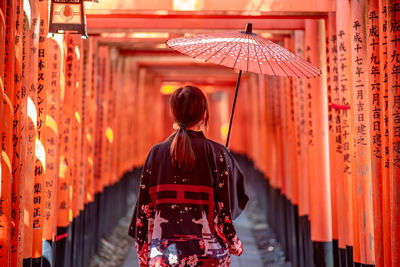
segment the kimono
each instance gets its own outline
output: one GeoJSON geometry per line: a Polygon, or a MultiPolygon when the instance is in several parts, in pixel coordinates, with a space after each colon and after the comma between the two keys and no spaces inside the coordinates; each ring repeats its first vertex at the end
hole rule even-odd
{"type": "Polygon", "coordinates": [[[248,200],[244,186],[244,177],[238,165],[226,147],[208,139],[202,133],[188,130],[196,161],[193,171],[187,172],[173,167],[170,155],[170,146],[175,134],[163,142],[156,145],[150,151],[143,168],[137,201],[128,234],[136,239],[135,244],[140,266],[229,266],[231,253],[240,256],[243,251],[242,244],[237,235],[232,222],[243,210],[248,200]]]}

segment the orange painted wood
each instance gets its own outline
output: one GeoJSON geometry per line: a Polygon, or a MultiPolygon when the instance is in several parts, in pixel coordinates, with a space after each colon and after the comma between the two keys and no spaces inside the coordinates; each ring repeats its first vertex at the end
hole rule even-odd
{"type": "Polygon", "coordinates": [[[279,86],[279,78],[273,76],[272,81],[272,85],[273,111],[274,122],[275,150],[275,154],[276,160],[274,166],[275,166],[274,171],[274,178],[271,184],[277,189],[282,189],[282,181],[281,179],[282,175],[281,162],[282,164],[281,151],[281,140],[282,134],[281,136],[280,117],[280,111],[279,90],[281,89],[279,86]]]}
{"type": "Polygon", "coordinates": [[[391,237],[390,208],[390,186],[389,173],[390,169],[389,156],[389,145],[388,122],[388,79],[387,66],[388,62],[387,53],[387,9],[386,0],[380,0],[378,4],[379,6],[379,43],[380,65],[380,85],[381,83],[380,105],[382,113],[380,117],[381,126],[382,146],[382,202],[383,224],[383,230],[384,266],[392,266],[391,257],[391,237]]]}
{"type": "Polygon", "coordinates": [[[23,126],[22,119],[23,102],[22,101],[22,89],[24,85],[22,75],[23,51],[23,0],[18,0],[16,3],[16,19],[15,23],[16,27],[15,36],[15,83],[13,99],[14,120],[13,135],[13,156],[12,160],[13,172],[12,197],[11,210],[11,225],[12,229],[11,252],[11,260],[12,264],[18,264],[22,263],[23,230],[24,226],[22,201],[23,195],[24,185],[22,182],[22,156],[23,154],[21,150],[24,147],[22,143],[21,128],[23,126]]]}
{"type": "Polygon", "coordinates": [[[381,122],[382,113],[381,94],[382,88],[381,83],[380,56],[380,46],[379,35],[383,33],[379,28],[379,18],[381,15],[379,12],[379,0],[371,0],[366,3],[368,8],[367,19],[367,32],[370,32],[367,36],[367,52],[366,59],[367,67],[366,71],[368,75],[368,86],[369,114],[371,137],[371,173],[373,205],[374,244],[375,256],[375,262],[376,266],[384,266],[384,251],[383,228],[382,199],[382,136],[381,131],[382,127],[381,122]]]}
{"type": "Polygon", "coordinates": [[[12,103],[14,91],[14,65],[15,51],[13,46],[15,45],[15,26],[14,28],[15,18],[14,14],[15,8],[15,2],[7,1],[5,11],[3,8],[5,20],[5,41],[4,52],[1,64],[4,64],[4,71],[2,76],[3,88],[2,90],[4,93],[0,103],[0,131],[2,137],[0,150],[1,154],[1,163],[0,200],[0,246],[0,265],[9,265],[11,258],[11,211],[12,189],[12,166],[13,150],[12,141],[13,121],[13,107],[12,103]]]}
{"type": "Polygon", "coordinates": [[[309,107],[308,122],[310,125],[308,134],[309,138],[310,160],[314,165],[310,172],[310,210],[311,232],[311,237],[312,241],[328,242],[332,241],[332,225],[330,195],[329,153],[328,130],[328,111],[327,98],[325,54],[325,28],[322,21],[316,21],[306,20],[306,27],[305,35],[306,45],[306,55],[312,64],[319,66],[322,71],[322,76],[311,81],[307,91],[309,107]]]}
{"type": "MultiPolygon", "coordinates": [[[[125,60],[118,56],[116,65],[115,82],[117,88],[115,91],[116,96],[115,103],[116,103],[115,110],[116,117],[120,119],[114,123],[114,131],[116,137],[114,141],[114,151],[115,155],[113,158],[114,167],[114,171],[117,181],[123,176],[122,166],[124,162],[123,154],[124,150],[122,145],[126,138],[125,134],[125,127],[124,122],[127,118],[125,113],[126,105],[126,98],[127,100],[125,81],[125,60]]],[[[163,132],[165,129],[163,126],[163,132]]]]}
{"type": "MultiPolygon", "coordinates": [[[[0,252],[0,264],[8,265],[11,261],[11,210],[12,170],[12,159],[13,153],[12,136],[11,134],[13,130],[13,106],[7,94],[5,94],[2,102],[3,108],[0,120],[0,131],[2,135],[2,139],[1,143],[2,147],[1,154],[1,180],[0,203],[2,212],[0,214],[0,245],[2,245],[0,252]]],[[[9,90],[8,93],[12,93],[9,90]]]]}
{"type": "Polygon", "coordinates": [[[21,9],[22,15],[22,36],[21,40],[22,44],[21,71],[20,113],[20,131],[21,129],[20,138],[20,151],[21,171],[20,173],[21,181],[26,181],[26,183],[21,183],[20,190],[20,206],[21,214],[20,212],[19,234],[21,241],[18,246],[18,262],[22,263],[22,259],[31,257],[32,241],[32,233],[31,235],[32,222],[29,216],[32,212],[32,194],[26,194],[26,189],[30,181],[28,177],[33,177],[34,173],[28,167],[28,160],[32,160],[31,154],[27,151],[30,145],[30,141],[28,137],[29,131],[28,104],[28,92],[29,84],[31,79],[29,74],[30,54],[30,28],[29,26],[31,22],[29,19],[31,14],[27,9],[27,5],[24,5],[24,10],[21,9]]]}
{"type": "MultiPolygon", "coordinates": [[[[25,190],[24,194],[25,200],[24,222],[25,226],[24,235],[24,259],[32,258],[33,254],[33,251],[38,251],[37,247],[42,245],[38,243],[33,243],[33,229],[38,227],[39,223],[36,217],[34,218],[37,214],[34,209],[34,204],[41,202],[41,198],[35,198],[34,193],[35,160],[37,131],[37,116],[38,112],[37,107],[38,58],[39,32],[39,9],[38,2],[31,0],[30,5],[31,15],[30,27],[26,33],[26,37],[28,40],[27,52],[29,56],[28,69],[26,70],[27,82],[26,95],[27,93],[27,156],[25,159],[26,165],[25,190]]],[[[25,11],[29,13],[29,10],[24,7],[25,11]]]]}
{"type": "Polygon", "coordinates": [[[129,64],[132,75],[132,92],[133,98],[131,103],[130,110],[131,114],[135,114],[132,117],[132,125],[130,129],[133,134],[133,138],[132,138],[130,143],[133,148],[133,150],[130,159],[132,166],[136,167],[140,166],[140,163],[138,154],[139,147],[136,145],[138,141],[138,133],[139,129],[138,122],[138,112],[135,111],[135,106],[137,109],[139,104],[138,99],[138,88],[139,72],[139,68],[138,63],[132,60],[131,60],[129,64]]]}
{"type": "Polygon", "coordinates": [[[400,188],[399,184],[400,180],[400,122],[399,118],[400,106],[400,90],[398,85],[400,62],[400,29],[397,25],[400,18],[400,1],[387,1],[387,59],[388,63],[387,67],[388,79],[388,114],[389,144],[390,173],[389,177],[390,191],[390,211],[391,233],[392,266],[397,266],[400,261],[400,230],[399,226],[400,222],[400,214],[399,209],[400,197],[400,188]]]}
{"type": "Polygon", "coordinates": [[[341,146],[340,129],[340,110],[333,108],[334,104],[340,101],[339,95],[338,74],[337,40],[336,31],[336,17],[334,13],[329,13],[327,21],[327,72],[328,94],[328,110],[329,132],[330,169],[331,202],[332,210],[332,236],[333,240],[339,240],[339,222],[341,219],[338,215],[338,206],[337,191],[338,189],[337,178],[342,175],[343,166],[341,149],[336,148],[341,146]]]}
{"type": "MultiPolygon", "coordinates": [[[[113,185],[118,181],[117,170],[117,146],[119,139],[119,130],[117,127],[117,120],[114,118],[120,118],[117,107],[117,102],[119,105],[120,101],[119,96],[121,88],[118,85],[118,51],[114,47],[111,51],[110,66],[110,93],[109,100],[110,110],[108,118],[108,140],[109,150],[108,154],[109,174],[109,185],[113,185]]],[[[163,106],[155,103],[155,107],[156,106],[160,108],[163,106]]],[[[161,127],[158,129],[162,129],[161,127]]]]}
{"type": "Polygon", "coordinates": [[[43,196],[44,200],[43,229],[43,239],[48,240],[55,241],[57,222],[57,198],[59,179],[60,155],[59,151],[61,123],[61,73],[63,61],[62,47],[60,45],[55,39],[51,38],[47,40],[48,44],[47,57],[48,62],[47,67],[47,73],[48,77],[47,82],[47,93],[46,97],[47,101],[46,116],[46,126],[45,130],[46,136],[46,170],[44,184],[44,192],[43,196]]]}
{"type": "Polygon", "coordinates": [[[35,167],[35,175],[33,191],[34,206],[33,207],[33,253],[32,257],[36,259],[42,257],[43,218],[44,216],[44,183],[46,168],[46,147],[45,149],[46,137],[45,131],[46,125],[46,107],[47,75],[47,42],[48,10],[48,1],[43,1],[39,3],[39,33],[38,58],[36,59],[37,65],[37,123],[36,125],[37,129],[35,167]]]}
{"type": "MultiPolygon", "coordinates": [[[[306,123],[307,109],[308,109],[306,101],[306,87],[307,81],[300,79],[296,81],[297,105],[297,122],[296,120],[298,139],[297,138],[298,146],[298,161],[304,163],[301,168],[298,168],[298,175],[299,179],[298,182],[299,202],[298,206],[299,210],[299,216],[307,216],[310,214],[309,191],[309,176],[308,153],[308,141],[306,129],[307,127],[306,123]]],[[[304,57],[304,31],[295,31],[295,51],[298,56],[304,57]]]]}
{"type": "MultiPolygon", "coordinates": [[[[232,13],[236,11],[262,11],[261,14],[265,14],[263,11],[276,11],[271,14],[277,14],[284,16],[288,13],[290,14],[302,11],[313,11],[317,6],[319,11],[323,12],[334,11],[334,1],[329,0],[329,1],[320,2],[315,0],[307,1],[307,5],[294,0],[282,1],[275,0],[268,2],[263,2],[243,0],[233,0],[229,2],[229,6],[227,6],[225,2],[216,2],[212,0],[206,0],[199,2],[175,1],[172,6],[170,1],[162,0],[153,0],[145,1],[135,0],[127,3],[122,0],[111,2],[105,1],[98,4],[92,5],[92,9],[108,9],[139,10],[167,10],[173,14],[177,13],[176,9],[187,7],[196,7],[198,9],[202,7],[207,7],[207,10],[211,10],[218,14],[222,11],[231,11],[232,13]]],[[[194,12],[188,12],[190,16],[194,12]]]]}
{"type": "MultiPolygon", "coordinates": [[[[1,35],[0,42],[0,52],[1,58],[4,58],[5,48],[5,39],[6,33],[5,14],[5,7],[6,1],[4,1],[1,3],[0,10],[0,37],[1,35]]],[[[3,83],[4,75],[4,64],[0,64],[0,73],[2,88],[4,83],[4,81],[3,83]]],[[[0,93],[1,97],[3,96],[4,90],[3,88],[2,91],[0,93]]]]}
{"type": "Polygon", "coordinates": [[[94,160],[95,156],[94,152],[95,144],[94,146],[95,129],[96,107],[95,75],[95,64],[96,60],[95,55],[95,50],[96,44],[94,38],[91,38],[85,42],[84,63],[83,89],[84,97],[84,107],[82,123],[83,123],[83,142],[85,154],[84,155],[84,162],[85,186],[84,190],[85,194],[84,203],[88,204],[94,201],[94,160]]]}
{"type": "MultiPolygon", "coordinates": [[[[279,96],[280,118],[281,142],[281,158],[282,160],[280,168],[281,168],[281,174],[282,184],[281,191],[284,196],[291,202],[292,196],[292,188],[290,172],[290,144],[288,134],[289,136],[289,124],[288,107],[289,103],[288,99],[290,83],[288,79],[279,77],[279,81],[280,85],[279,96]]],[[[280,45],[285,46],[284,41],[280,45]]]]}
{"type": "Polygon", "coordinates": [[[351,122],[352,120],[349,108],[350,102],[350,91],[352,87],[352,82],[350,72],[351,68],[350,37],[350,7],[348,1],[337,1],[336,6],[337,14],[341,14],[336,19],[337,42],[339,87],[339,92],[340,102],[338,103],[340,110],[340,127],[341,129],[340,136],[342,144],[341,147],[343,155],[342,161],[343,163],[342,175],[338,176],[338,187],[339,191],[337,195],[338,199],[338,208],[341,212],[340,217],[344,219],[339,223],[344,232],[343,235],[344,241],[339,236],[339,247],[343,248],[347,246],[353,247],[353,227],[352,192],[352,161],[353,149],[352,126],[351,122]]]}
{"type": "MultiPolygon", "coordinates": [[[[297,157],[298,159],[297,150],[297,131],[296,124],[295,101],[295,96],[296,84],[296,79],[289,79],[288,82],[289,85],[287,95],[287,100],[288,124],[288,136],[290,145],[289,156],[290,167],[291,193],[291,201],[293,205],[298,206],[299,201],[298,192],[298,164],[297,157]]],[[[294,52],[294,40],[291,38],[285,38],[285,46],[289,51],[294,52]]]]}
{"type": "Polygon", "coordinates": [[[265,76],[258,76],[258,91],[259,95],[257,100],[259,101],[260,109],[260,116],[259,120],[260,128],[260,155],[260,169],[264,175],[265,178],[268,178],[267,171],[267,166],[268,148],[267,127],[268,120],[267,119],[267,101],[266,84],[266,80],[265,76]]]}
{"type": "Polygon", "coordinates": [[[96,187],[95,192],[98,193],[102,191],[104,187],[105,183],[104,173],[105,168],[104,164],[105,164],[106,137],[105,134],[106,122],[106,117],[105,115],[107,110],[106,99],[106,87],[107,81],[108,57],[108,48],[104,46],[100,46],[98,49],[99,63],[99,72],[101,79],[98,81],[97,88],[99,103],[96,116],[96,127],[95,144],[96,148],[95,153],[96,153],[95,164],[95,185],[96,187]]]}
{"type": "Polygon", "coordinates": [[[103,97],[102,101],[103,107],[102,113],[103,119],[103,124],[101,128],[102,151],[101,180],[102,186],[102,190],[110,184],[110,151],[111,145],[107,137],[106,133],[109,126],[110,118],[110,109],[111,111],[110,102],[112,88],[111,84],[110,53],[110,48],[106,46],[103,50],[103,65],[103,77],[102,81],[103,93],[103,97]]]}
{"type": "Polygon", "coordinates": [[[57,227],[67,227],[72,219],[72,211],[71,202],[72,188],[73,160],[73,134],[72,130],[74,117],[73,105],[75,93],[75,80],[73,79],[74,72],[73,70],[76,65],[75,48],[73,40],[68,32],[64,38],[64,43],[65,49],[63,54],[64,62],[63,76],[61,79],[66,82],[61,84],[61,96],[62,110],[60,128],[60,145],[59,149],[60,161],[58,187],[57,222],[57,227]]]}
{"type": "Polygon", "coordinates": [[[366,264],[375,264],[375,257],[374,246],[371,246],[371,240],[374,236],[373,225],[373,207],[371,199],[372,192],[371,169],[371,150],[369,120],[369,103],[367,71],[367,41],[366,34],[364,30],[367,26],[364,19],[365,13],[361,13],[366,9],[365,2],[351,1],[351,26],[352,67],[353,82],[352,99],[351,105],[354,118],[355,156],[353,174],[353,192],[354,200],[353,205],[357,207],[357,212],[354,213],[357,218],[353,218],[359,223],[355,227],[358,232],[358,239],[360,259],[359,263],[366,264]]]}
{"type": "Polygon", "coordinates": [[[68,49],[73,49],[73,52],[69,51],[74,58],[74,64],[72,70],[71,85],[74,93],[72,111],[73,114],[71,123],[72,127],[72,137],[71,148],[73,151],[73,157],[71,183],[72,194],[70,196],[72,215],[72,219],[75,219],[83,208],[83,173],[81,169],[83,166],[81,161],[83,160],[82,149],[82,99],[83,93],[82,89],[83,55],[82,39],[79,35],[71,34],[68,43],[68,49]]]}
{"type": "Polygon", "coordinates": [[[172,29],[181,28],[181,25],[185,25],[185,29],[215,29],[217,24],[219,29],[227,29],[234,30],[241,29],[251,20],[255,29],[264,30],[304,30],[304,20],[301,18],[271,18],[267,20],[265,18],[256,17],[252,16],[251,18],[239,16],[230,17],[225,15],[223,16],[204,17],[194,16],[181,16],[179,15],[174,17],[170,16],[149,15],[139,16],[135,14],[87,14],[87,24],[89,29],[100,32],[104,31],[104,29],[117,28],[121,29],[125,28],[150,29],[172,29]]]}
{"type": "Polygon", "coordinates": [[[284,109],[283,95],[284,83],[283,78],[277,77],[276,97],[277,103],[277,116],[278,120],[277,125],[278,149],[277,179],[278,183],[278,187],[282,195],[286,195],[285,172],[285,152],[284,148],[285,144],[285,128],[284,122],[285,124],[284,109]]]}

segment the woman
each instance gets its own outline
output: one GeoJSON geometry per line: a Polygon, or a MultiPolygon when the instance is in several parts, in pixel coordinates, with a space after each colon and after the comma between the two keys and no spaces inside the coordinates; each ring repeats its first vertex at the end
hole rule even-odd
{"type": "Polygon", "coordinates": [[[200,89],[192,86],[187,86],[175,90],[170,99],[172,115],[179,129],[165,141],[156,145],[151,149],[143,169],[139,193],[129,232],[132,237],[136,237],[135,245],[139,260],[140,266],[230,266],[230,254],[241,255],[243,250],[242,245],[236,234],[232,220],[237,217],[246,205],[248,198],[244,191],[243,176],[236,162],[230,153],[225,147],[206,138],[202,132],[207,125],[209,115],[207,101],[205,96],[200,89]]]}

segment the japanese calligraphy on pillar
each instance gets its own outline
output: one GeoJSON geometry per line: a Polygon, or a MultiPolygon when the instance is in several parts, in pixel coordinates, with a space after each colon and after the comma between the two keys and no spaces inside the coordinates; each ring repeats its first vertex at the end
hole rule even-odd
{"type": "Polygon", "coordinates": [[[372,108],[371,124],[372,150],[372,155],[377,159],[382,159],[382,150],[381,121],[381,116],[380,93],[381,89],[380,78],[380,67],[379,44],[379,29],[378,10],[371,10],[368,15],[368,26],[367,31],[368,35],[367,52],[367,58],[370,58],[367,71],[368,71],[369,76],[368,83],[369,81],[370,99],[370,104],[372,108]]]}
{"type": "Polygon", "coordinates": [[[11,209],[12,187],[12,166],[13,148],[12,143],[13,111],[13,107],[12,103],[14,91],[14,64],[15,52],[14,48],[15,42],[15,2],[8,0],[6,10],[3,9],[5,20],[5,36],[4,56],[1,60],[0,64],[4,65],[4,72],[1,78],[4,86],[1,91],[2,97],[0,104],[0,154],[1,175],[0,186],[0,265],[7,265],[10,261],[10,245],[12,230],[10,221],[11,209]]]}
{"type": "MultiPolygon", "coordinates": [[[[28,39],[29,47],[27,51],[29,58],[28,68],[26,71],[28,81],[27,86],[27,147],[26,168],[27,170],[25,179],[25,191],[24,195],[26,208],[26,212],[23,216],[28,216],[25,221],[24,240],[24,259],[28,259],[29,262],[32,257],[32,253],[36,248],[33,242],[33,229],[40,229],[39,215],[40,211],[34,209],[34,206],[41,204],[41,198],[35,195],[34,190],[35,192],[34,184],[36,155],[37,121],[37,101],[38,67],[38,60],[39,18],[39,13],[38,2],[30,1],[30,11],[28,6],[26,12],[31,19],[28,39]]],[[[29,29],[29,24],[27,26],[29,29]]]]}
{"type": "Polygon", "coordinates": [[[83,191],[82,169],[83,165],[81,164],[82,160],[82,93],[82,83],[81,79],[82,75],[82,41],[79,35],[71,35],[71,45],[74,49],[74,59],[75,65],[73,69],[72,84],[74,92],[72,128],[72,147],[74,156],[72,178],[71,182],[72,184],[72,200],[71,198],[73,218],[75,218],[79,215],[79,211],[83,208],[83,191]]]}
{"type": "Polygon", "coordinates": [[[84,161],[85,166],[84,170],[85,174],[85,204],[91,203],[94,199],[94,181],[93,183],[94,175],[94,158],[95,115],[96,106],[95,95],[95,89],[94,72],[96,69],[94,65],[96,61],[94,57],[95,43],[92,37],[89,40],[85,42],[84,65],[83,86],[82,85],[83,95],[83,116],[82,123],[84,130],[83,135],[85,156],[84,161]]]}
{"type": "MultiPolygon", "coordinates": [[[[330,48],[332,65],[331,70],[331,95],[332,121],[333,127],[332,131],[334,132],[335,140],[335,153],[341,155],[343,154],[342,132],[341,123],[341,113],[340,103],[341,99],[340,97],[339,78],[338,68],[339,64],[338,59],[338,51],[337,36],[338,35],[334,34],[330,37],[331,39],[330,43],[331,47],[330,48]]],[[[343,156],[340,157],[343,159],[343,156]]]]}
{"type": "Polygon", "coordinates": [[[354,98],[356,106],[354,109],[355,115],[355,124],[357,125],[356,146],[358,147],[367,145],[366,141],[367,129],[366,121],[368,118],[365,111],[365,91],[366,83],[365,66],[365,58],[363,53],[365,49],[365,40],[362,35],[362,27],[359,21],[355,20],[352,27],[353,29],[353,49],[352,53],[354,59],[353,62],[354,70],[353,74],[354,80],[354,98]]]}
{"type": "MultiPolygon", "coordinates": [[[[312,84],[314,83],[310,80],[307,80],[306,85],[306,97],[307,109],[308,111],[306,115],[307,123],[307,127],[308,145],[312,146],[314,145],[313,138],[314,140],[313,124],[312,99],[313,97],[311,91],[313,87],[312,84]]],[[[306,60],[311,63],[311,56],[310,58],[311,52],[311,48],[308,44],[305,49],[306,60]]]]}
{"type": "Polygon", "coordinates": [[[337,41],[339,58],[339,62],[338,66],[340,69],[339,75],[340,87],[340,99],[339,106],[335,107],[341,110],[341,121],[342,145],[344,165],[344,173],[350,175],[351,173],[351,149],[352,145],[350,144],[351,140],[350,133],[351,135],[351,127],[350,123],[351,121],[350,110],[349,84],[349,80],[347,72],[349,71],[348,60],[348,56],[347,51],[349,48],[346,42],[347,38],[349,38],[344,30],[339,30],[337,37],[337,41]]]}
{"type": "Polygon", "coordinates": [[[65,83],[64,98],[63,96],[61,123],[62,127],[60,136],[61,140],[60,151],[60,165],[58,189],[58,220],[57,227],[66,227],[69,225],[70,217],[70,189],[73,165],[72,132],[73,106],[75,86],[73,78],[73,69],[75,66],[75,55],[74,57],[75,50],[74,43],[69,34],[66,34],[65,39],[66,44],[65,61],[65,70],[64,74],[65,78],[65,83]]]}
{"type": "MultiPolygon", "coordinates": [[[[338,62],[337,51],[336,22],[336,15],[332,13],[328,15],[327,26],[326,48],[327,50],[327,73],[328,95],[328,114],[329,138],[330,160],[330,166],[335,166],[335,168],[330,168],[331,201],[332,209],[332,237],[334,241],[339,242],[339,236],[343,237],[338,233],[343,233],[343,229],[339,229],[338,207],[337,192],[337,178],[341,176],[343,167],[342,164],[342,155],[341,150],[336,150],[338,145],[341,149],[340,115],[340,109],[333,108],[334,103],[339,103],[340,99],[338,95],[339,88],[338,85],[338,70],[337,66],[338,62]]],[[[343,243],[341,243],[342,247],[343,249],[343,243]]],[[[333,243],[335,247],[337,245],[333,243]]]]}
{"type": "Polygon", "coordinates": [[[366,58],[367,68],[368,88],[367,92],[368,96],[369,116],[370,123],[371,165],[371,176],[373,195],[373,211],[375,258],[375,262],[377,266],[384,266],[384,253],[380,252],[384,246],[383,237],[382,195],[382,148],[381,119],[382,115],[381,96],[381,80],[380,57],[380,53],[379,4],[379,0],[370,0],[367,4],[368,8],[366,34],[367,40],[366,44],[367,52],[366,58]]]}
{"type": "Polygon", "coordinates": [[[353,218],[358,227],[354,228],[355,238],[358,233],[357,245],[354,245],[354,251],[355,261],[359,253],[360,263],[375,264],[375,259],[374,246],[371,247],[371,243],[370,239],[374,236],[373,225],[373,208],[371,200],[372,191],[371,174],[371,163],[369,110],[367,108],[369,104],[368,80],[367,65],[366,61],[367,55],[367,38],[365,30],[367,26],[364,19],[364,15],[361,11],[366,9],[365,2],[351,1],[352,19],[352,61],[353,73],[352,110],[354,114],[355,144],[355,154],[353,178],[353,208],[355,216],[353,218]],[[359,251],[355,250],[359,247],[359,251]]]}
{"type": "Polygon", "coordinates": [[[43,195],[44,187],[44,180],[46,163],[45,138],[46,109],[47,71],[47,28],[48,24],[47,17],[48,10],[47,6],[48,2],[42,0],[39,4],[40,13],[39,24],[39,34],[38,36],[39,40],[37,66],[38,73],[37,82],[37,123],[36,127],[37,131],[36,146],[35,172],[34,189],[33,226],[33,240],[34,238],[33,258],[38,259],[42,256],[42,245],[43,223],[43,209],[44,199],[43,195]]]}
{"type": "Polygon", "coordinates": [[[22,110],[21,105],[22,95],[21,95],[23,83],[22,74],[22,68],[23,56],[22,52],[23,46],[23,27],[22,29],[23,19],[22,0],[18,0],[16,3],[16,8],[15,13],[16,17],[15,26],[15,75],[14,80],[15,84],[13,100],[14,115],[13,128],[13,146],[14,152],[12,164],[13,168],[13,182],[11,204],[11,249],[11,262],[21,262],[22,258],[21,252],[22,250],[22,235],[23,223],[22,216],[23,208],[21,205],[21,201],[23,189],[23,184],[21,178],[22,165],[21,158],[21,129],[23,125],[21,122],[21,116],[22,110]]]}
{"type": "Polygon", "coordinates": [[[46,113],[46,141],[45,145],[46,153],[46,172],[43,189],[43,196],[44,200],[43,211],[43,238],[46,240],[54,241],[54,238],[56,230],[56,200],[58,183],[59,159],[60,161],[58,144],[60,143],[59,136],[61,114],[60,113],[60,77],[62,64],[59,59],[62,58],[61,48],[58,42],[54,39],[48,39],[47,73],[47,91],[46,98],[47,102],[46,113]]]}
{"type": "Polygon", "coordinates": [[[391,163],[394,168],[394,172],[400,172],[400,84],[398,79],[400,78],[400,24],[398,16],[400,15],[400,3],[394,3],[389,6],[389,21],[388,28],[390,33],[388,35],[388,41],[390,48],[387,55],[389,63],[388,66],[389,82],[388,86],[389,92],[389,125],[393,133],[391,133],[389,141],[389,146],[391,146],[390,153],[392,153],[393,162],[391,163]]]}
{"type": "Polygon", "coordinates": [[[400,248],[400,229],[398,226],[400,223],[400,213],[398,208],[398,204],[400,192],[399,181],[400,183],[400,81],[399,83],[400,75],[400,5],[399,1],[394,1],[387,5],[388,22],[387,25],[388,35],[387,41],[388,79],[388,91],[389,145],[390,169],[390,203],[391,231],[392,266],[396,266],[400,260],[400,255],[398,252],[400,248]]]}
{"type": "MultiPolygon", "coordinates": [[[[346,246],[353,246],[353,239],[352,218],[353,214],[352,205],[352,181],[351,177],[352,173],[353,145],[353,141],[350,108],[350,95],[351,81],[350,77],[351,67],[351,53],[350,40],[351,36],[348,31],[350,30],[350,6],[348,1],[337,1],[336,6],[337,14],[341,14],[341,18],[336,19],[336,36],[338,64],[337,63],[338,73],[338,92],[339,102],[332,106],[335,109],[339,109],[340,116],[340,137],[341,146],[337,146],[337,152],[340,148],[342,152],[342,157],[341,161],[343,166],[342,173],[338,175],[338,191],[337,189],[338,209],[340,210],[339,231],[343,230],[339,239],[339,247],[346,246]]],[[[339,129],[335,129],[338,133],[339,129]]]]}
{"type": "MultiPolygon", "coordinates": [[[[390,192],[389,173],[390,169],[389,146],[388,117],[388,62],[387,57],[388,53],[387,36],[387,11],[386,0],[379,0],[378,6],[379,22],[379,39],[380,71],[380,105],[381,113],[380,120],[381,132],[382,150],[381,148],[382,164],[381,170],[382,178],[382,192],[383,226],[384,232],[391,233],[390,214],[390,192]]],[[[391,266],[391,241],[390,234],[384,234],[383,238],[384,262],[386,266],[391,266]]]]}
{"type": "Polygon", "coordinates": [[[381,0],[380,14],[381,12],[381,21],[380,25],[381,29],[380,42],[380,50],[381,60],[380,58],[381,66],[381,77],[380,81],[382,90],[381,97],[381,106],[383,106],[383,115],[381,121],[381,125],[383,128],[384,135],[383,138],[383,146],[382,155],[384,163],[384,167],[386,168],[386,172],[388,173],[390,165],[389,150],[389,144],[388,121],[388,77],[387,66],[388,62],[387,46],[387,8],[386,3],[382,7],[382,2],[386,2],[381,0]]]}

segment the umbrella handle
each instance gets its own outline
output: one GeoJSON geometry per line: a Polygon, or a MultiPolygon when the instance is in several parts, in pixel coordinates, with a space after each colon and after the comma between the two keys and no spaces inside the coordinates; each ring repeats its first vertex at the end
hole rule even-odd
{"type": "Polygon", "coordinates": [[[234,113],[236,102],[237,97],[238,93],[239,86],[242,72],[242,70],[240,70],[238,76],[236,86],[235,94],[234,98],[233,103],[231,114],[229,128],[226,143],[226,147],[228,147],[230,135],[232,124],[234,113]]]}

